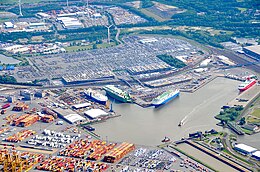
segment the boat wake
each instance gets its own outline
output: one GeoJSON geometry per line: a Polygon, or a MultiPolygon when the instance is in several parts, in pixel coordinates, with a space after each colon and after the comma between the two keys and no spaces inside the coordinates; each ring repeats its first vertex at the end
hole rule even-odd
{"type": "Polygon", "coordinates": [[[221,91],[220,93],[219,93],[215,96],[203,101],[203,102],[198,105],[191,110],[193,111],[191,111],[182,119],[178,125],[179,126],[181,126],[188,122],[190,117],[192,117],[192,116],[194,113],[195,112],[199,109],[200,109],[206,106],[207,108],[208,104],[209,104],[220,98],[223,94],[221,91]]]}

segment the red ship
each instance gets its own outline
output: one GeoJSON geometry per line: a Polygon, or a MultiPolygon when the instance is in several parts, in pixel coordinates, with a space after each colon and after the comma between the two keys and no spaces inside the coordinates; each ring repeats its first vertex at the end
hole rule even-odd
{"type": "Polygon", "coordinates": [[[254,85],[256,84],[256,79],[247,79],[246,81],[238,86],[238,88],[240,91],[244,91],[248,89],[254,85]]]}
{"type": "Polygon", "coordinates": [[[10,107],[10,104],[8,103],[4,105],[3,104],[2,109],[6,109],[6,108],[10,107]]]}

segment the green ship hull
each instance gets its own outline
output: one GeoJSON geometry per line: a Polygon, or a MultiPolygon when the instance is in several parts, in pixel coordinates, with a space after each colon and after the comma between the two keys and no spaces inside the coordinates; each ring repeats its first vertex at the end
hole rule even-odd
{"type": "Polygon", "coordinates": [[[109,86],[105,86],[103,89],[106,91],[107,95],[119,101],[124,103],[128,103],[132,102],[132,100],[129,94],[128,93],[117,88],[112,85],[107,85],[109,86]]]}
{"type": "Polygon", "coordinates": [[[119,101],[124,103],[128,103],[131,102],[131,99],[127,99],[119,96],[115,94],[108,91],[106,93],[111,97],[119,101]]]}

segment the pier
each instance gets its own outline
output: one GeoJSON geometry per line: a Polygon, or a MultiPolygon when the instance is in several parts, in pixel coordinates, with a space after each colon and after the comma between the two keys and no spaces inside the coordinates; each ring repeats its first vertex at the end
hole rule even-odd
{"type": "Polygon", "coordinates": [[[232,107],[238,106],[242,106],[244,108],[257,98],[260,94],[260,85],[256,84],[250,88],[246,90],[240,94],[235,98],[229,102],[228,101],[227,106],[232,107]]]}

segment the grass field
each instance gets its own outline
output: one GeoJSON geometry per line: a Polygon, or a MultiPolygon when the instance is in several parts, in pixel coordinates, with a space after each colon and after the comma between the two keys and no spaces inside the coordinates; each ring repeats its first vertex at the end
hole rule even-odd
{"type": "Polygon", "coordinates": [[[66,51],[71,52],[75,51],[75,52],[83,49],[83,50],[87,49],[85,50],[92,49],[92,45],[87,45],[85,46],[75,46],[65,47],[66,51]]]}
{"type": "Polygon", "coordinates": [[[258,118],[260,118],[260,108],[256,108],[256,110],[255,108],[252,114],[254,116],[258,118]]]}
{"type": "Polygon", "coordinates": [[[250,116],[249,115],[246,119],[247,123],[260,123],[260,119],[258,117],[258,119],[254,117],[250,116]]]}
{"type": "MultiPolygon", "coordinates": [[[[90,45],[80,46],[73,46],[65,47],[66,51],[70,52],[83,51],[93,49],[93,44],[88,44],[90,45]]],[[[113,42],[109,43],[111,44],[105,43],[101,44],[97,44],[97,48],[99,49],[100,48],[105,48],[113,46],[115,46],[115,43],[113,42]]]]}
{"type": "Polygon", "coordinates": [[[168,19],[165,19],[147,10],[142,8],[140,11],[148,16],[149,16],[160,22],[166,21],[168,19]]]}
{"type": "Polygon", "coordinates": [[[115,44],[116,43],[112,42],[109,44],[107,43],[97,44],[97,48],[105,48],[115,46],[115,44]]]}
{"type": "Polygon", "coordinates": [[[246,8],[242,8],[238,7],[237,9],[241,11],[242,12],[246,11],[248,9],[246,8]]]}

